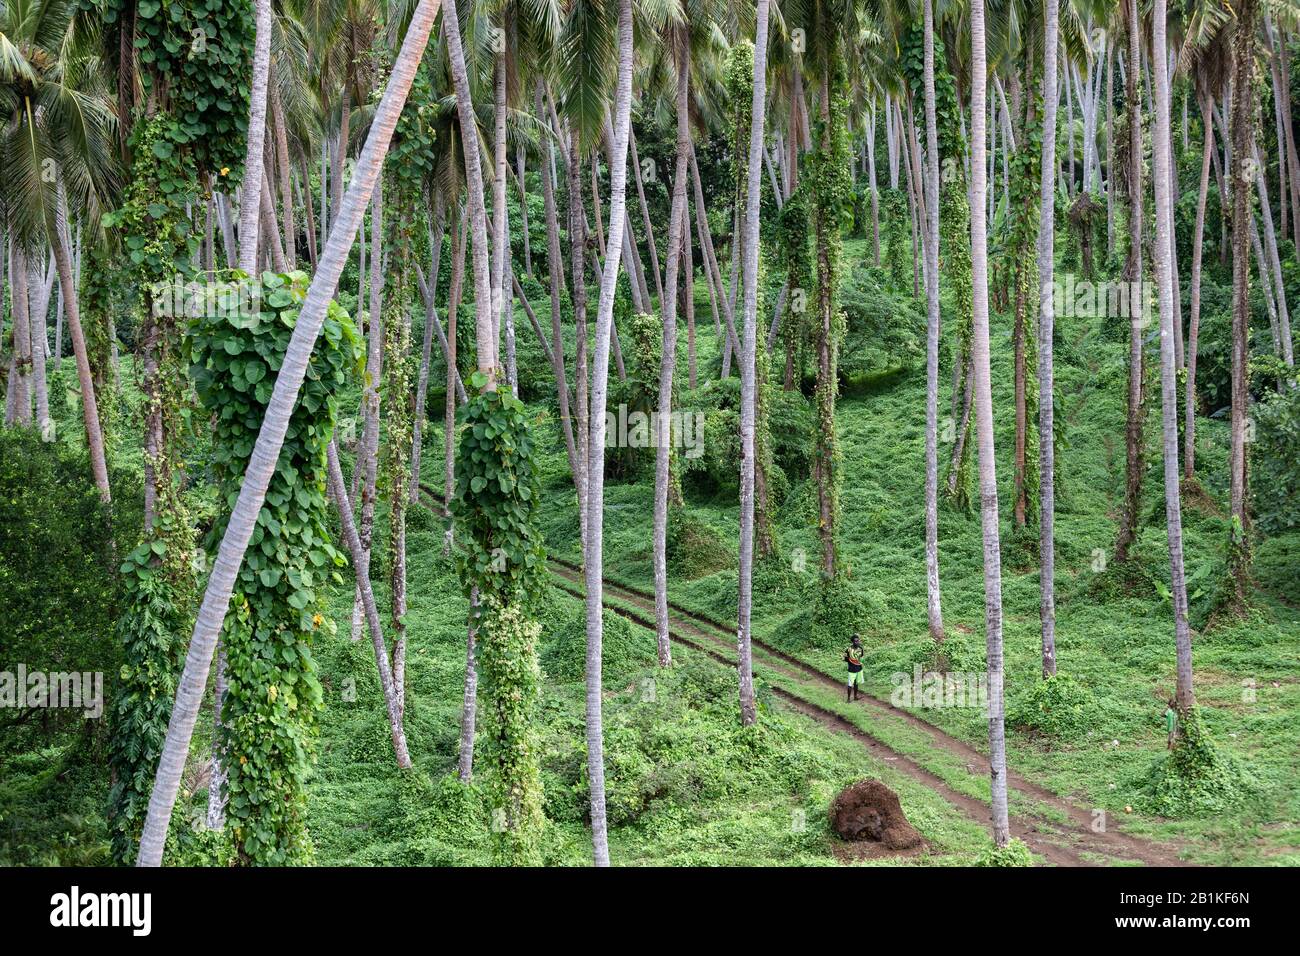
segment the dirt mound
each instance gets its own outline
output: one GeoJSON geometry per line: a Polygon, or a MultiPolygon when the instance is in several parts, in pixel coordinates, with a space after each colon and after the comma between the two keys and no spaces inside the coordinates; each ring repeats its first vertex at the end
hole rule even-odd
{"type": "Polygon", "coordinates": [[[832,825],[836,833],[846,841],[871,841],[879,843],[891,850],[904,850],[919,846],[923,841],[920,835],[905,818],[897,795],[880,781],[868,779],[856,782],[840,792],[832,803],[830,814],[832,825]]]}

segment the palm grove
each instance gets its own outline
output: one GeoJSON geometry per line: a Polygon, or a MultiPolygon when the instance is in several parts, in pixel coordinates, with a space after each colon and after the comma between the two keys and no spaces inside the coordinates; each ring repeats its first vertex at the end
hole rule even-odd
{"type": "Polygon", "coordinates": [[[1177,738],[1168,771],[1191,788],[1222,786],[1225,764],[1196,710],[1183,504],[1204,498],[1197,426],[1212,412],[1228,419],[1228,474],[1204,480],[1228,488],[1214,620],[1251,613],[1253,541],[1295,518],[1293,453],[1297,405],[1288,298],[1295,298],[1300,179],[1290,98],[1297,7],[1288,2],[857,3],[850,0],[533,0],[529,2],[6,0],[0,7],[5,455],[28,456],[63,442],[82,454],[117,613],[107,749],[111,851],[116,862],[158,866],[176,846],[178,792],[197,761],[210,772],[205,828],[225,834],[234,863],[285,864],[311,860],[307,791],[324,691],[312,646],[347,639],[322,611],[333,588],[351,593],[351,639],[371,646],[395,765],[412,775],[420,744],[407,736],[408,567],[407,518],[437,508],[468,607],[456,778],[486,787],[498,861],[541,863],[547,823],[538,737],[549,551],[541,533],[543,444],[559,443],[578,526],[586,610],[583,787],[594,863],[610,864],[603,715],[606,482],[645,473],[657,665],[673,668],[668,574],[683,538],[691,461],[673,438],[687,401],[729,401],[728,433],[704,436],[733,449],[738,467],[734,716],[746,728],[765,718],[754,675],[752,620],[765,583],[805,555],[782,545],[778,520],[791,478],[776,459],[793,402],[807,431],[813,615],[837,641],[861,625],[851,588],[873,570],[850,564],[842,543],[845,470],[836,403],[862,344],[845,312],[846,238],[865,239],[866,268],[923,314],[924,446],[924,499],[916,502],[932,659],[945,660],[943,511],[975,511],[981,523],[992,840],[999,851],[1010,844],[1003,664],[1003,560],[1013,550],[1038,566],[1043,701],[1069,692],[1068,657],[1058,673],[1055,526],[1061,423],[1054,363],[1057,311],[1078,309],[1074,272],[1109,303],[1128,353],[1127,374],[1105,386],[1125,394],[1123,493],[1110,560],[1117,587],[1154,587],[1135,557],[1135,540],[1161,498],[1168,606],[1159,623],[1174,671],[1177,738]],[[997,473],[993,392],[1004,371],[1014,400],[1010,475],[997,473]],[[643,463],[607,427],[623,404],[653,414],[643,463]],[[1226,291],[1226,327],[1202,331],[1203,283],[1226,291]],[[62,399],[80,410],[79,434],[57,433],[50,408],[62,399]],[[991,336],[1010,334],[1011,367],[991,362],[991,336]],[[1198,353],[1211,344],[1214,384],[1197,382],[1198,353]],[[199,724],[212,724],[210,753],[191,747],[199,724]]]}

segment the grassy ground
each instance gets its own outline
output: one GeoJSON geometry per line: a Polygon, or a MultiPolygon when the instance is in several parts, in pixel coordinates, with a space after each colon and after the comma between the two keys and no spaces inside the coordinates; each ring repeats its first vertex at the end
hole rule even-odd
{"type": "MultiPolygon", "coordinates": [[[[1205,628],[1228,532],[1221,514],[1226,457],[1224,425],[1209,419],[1198,423],[1198,464],[1207,492],[1185,509],[1189,583],[1195,615],[1196,691],[1216,745],[1242,762],[1253,788],[1217,812],[1169,820],[1151,813],[1145,776],[1163,755],[1162,700],[1173,688],[1174,656],[1157,448],[1152,444],[1137,562],[1144,584],[1126,586],[1098,564],[1112,549],[1122,484],[1125,351],[1096,321],[1062,319],[1057,351],[1061,437],[1058,464],[1058,648],[1060,669],[1082,687],[1073,723],[1061,729],[1010,728],[1009,761],[1024,776],[1107,814],[1127,831],[1178,843],[1195,863],[1300,864],[1300,680],[1300,585],[1294,572],[1298,538],[1265,540],[1256,553],[1260,588],[1249,619],[1205,628]]],[[[830,799],[844,784],[867,775],[893,786],[928,847],[899,863],[969,864],[987,845],[986,831],[924,786],[867,753],[860,744],[782,706],[761,683],[762,720],[750,731],[736,725],[734,672],[685,648],[668,674],[653,666],[653,634],[611,616],[607,631],[606,738],[612,856],[620,864],[835,864],[845,857],[825,820],[830,799]]],[[[479,864],[489,862],[488,812],[477,789],[454,781],[463,675],[466,603],[442,550],[440,521],[419,507],[411,517],[407,730],[418,773],[403,777],[394,768],[370,642],[348,640],[352,589],[341,587],[328,600],[338,632],[316,646],[327,697],[308,805],[318,862],[334,864],[479,864]]],[[[934,660],[926,632],[923,524],[924,370],[913,364],[844,389],[836,411],[843,468],[840,538],[873,693],[888,699],[896,675],[934,660]]],[[[96,742],[5,757],[0,769],[0,863],[102,862],[106,782],[96,742]]],[[[542,636],[545,683],[541,720],[549,863],[579,865],[590,860],[585,804],[580,604],[554,588],[542,636]]],[[[759,567],[754,622],[759,637],[838,677],[845,633],[812,642],[809,614],[817,595],[814,488],[797,476],[775,510],[780,562],[759,567]]],[[[677,554],[669,592],[676,603],[723,623],[734,621],[737,507],[731,487],[707,493],[688,481],[686,511],[698,535],[677,554]]],[[[948,668],[974,671],[983,668],[982,559],[978,516],[944,507],[939,518],[948,668]]],[[[1008,712],[1024,714],[1039,680],[1038,583],[1031,548],[1015,534],[1003,520],[1008,712]]],[[[606,575],[644,590],[651,587],[651,484],[644,468],[637,478],[607,485],[605,531],[606,575]]],[[[533,405],[544,441],[544,531],[554,555],[578,558],[576,510],[554,410],[540,397],[533,405]]],[[[1003,514],[1009,511],[1013,422],[1009,319],[999,315],[993,326],[993,377],[1003,514]]],[[[965,794],[984,797],[988,781],[925,747],[912,729],[862,716],[855,719],[965,794]]],[[[206,787],[197,771],[210,745],[207,719],[200,720],[178,820],[181,827],[201,813],[206,787]]],[[[987,731],[978,709],[927,708],[921,717],[980,748],[987,731]]],[[[716,374],[718,346],[702,284],[696,294],[700,377],[716,374]]],[[[518,362],[543,397],[550,386],[539,350],[521,313],[518,362]]],[[[435,421],[426,432],[425,478],[440,485],[442,434],[435,421]]],[[[846,261],[865,259],[864,243],[848,242],[846,261]]],[[[946,412],[948,370],[943,371],[940,415],[946,412]]]]}
{"type": "MultiPolygon", "coordinates": [[[[1300,683],[1300,618],[1295,599],[1295,537],[1265,541],[1259,549],[1259,590],[1248,618],[1206,626],[1229,532],[1220,507],[1226,493],[1226,426],[1218,420],[1198,420],[1198,469],[1207,494],[1188,501],[1184,510],[1187,583],[1193,607],[1195,687],[1210,732],[1221,750],[1240,759],[1254,787],[1232,806],[1184,819],[1165,819],[1149,812],[1146,773],[1165,755],[1161,714],[1174,686],[1174,648],[1158,437],[1158,407],[1150,408],[1143,526],[1134,552],[1143,583],[1127,586],[1103,560],[1111,558],[1123,488],[1125,346],[1103,330],[1101,319],[1062,318],[1057,344],[1058,417],[1064,426],[1058,445],[1057,569],[1058,668],[1083,686],[1078,729],[1064,734],[1012,729],[1008,759],[1019,772],[1087,806],[1103,809],[1124,829],[1184,845],[1186,858],[1201,863],[1294,864],[1300,862],[1300,683]]],[[[840,543],[861,612],[855,625],[864,635],[873,693],[889,698],[894,676],[934,660],[927,634],[923,540],[924,366],[920,363],[880,387],[847,388],[836,406],[842,467],[840,543]]],[[[1038,575],[1032,547],[1013,529],[1009,514],[1014,430],[1010,317],[994,316],[992,331],[994,399],[1003,541],[1003,575],[1008,713],[1028,706],[1040,672],[1038,575]]],[[[829,673],[840,674],[844,636],[810,645],[808,609],[816,594],[815,491],[807,481],[794,484],[776,514],[783,573],[764,576],[778,583],[755,595],[755,633],[829,673]]],[[[983,669],[983,586],[979,516],[941,507],[940,557],[950,670],[983,669]]],[[[651,588],[649,522],[653,489],[644,481],[607,487],[606,574],[628,585],[651,588]]],[[[734,621],[736,570],[732,561],[689,580],[669,576],[672,600],[722,623],[734,621]]],[[[734,550],[738,516],[733,497],[687,498],[687,511],[734,550]]],[[[570,558],[578,556],[571,493],[555,486],[546,509],[548,542],[570,558]]],[[[977,709],[925,708],[920,715],[958,737],[982,748],[987,729],[977,709]]],[[[715,355],[712,331],[701,323],[702,355],[715,355]]],[[[845,259],[860,262],[867,254],[863,243],[849,242],[845,259]]],[[[946,413],[948,370],[941,374],[941,416],[946,413]]]]}

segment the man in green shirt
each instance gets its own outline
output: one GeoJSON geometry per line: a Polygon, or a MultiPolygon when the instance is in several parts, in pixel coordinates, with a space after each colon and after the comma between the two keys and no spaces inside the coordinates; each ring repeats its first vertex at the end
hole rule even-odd
{"type": "Polygon", "coordinates": [[[859,687],[864,687],[864,678],[862,662],[863,650],[859,633],[852,634],[850,645],[846,648],[843,658],[848,668],[846,703],[857,699],[859,687]]]}

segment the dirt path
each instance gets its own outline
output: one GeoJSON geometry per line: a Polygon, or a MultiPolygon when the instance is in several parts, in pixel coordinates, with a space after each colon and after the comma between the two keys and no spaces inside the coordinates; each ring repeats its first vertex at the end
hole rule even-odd
{"type": "MultiPolygon", "coordinates": [[[[1010,819],[1011,832],[1034,852],[1056,866],[1090,866],[1105,863],[1137,862],[1155,866],[1183,866],[1175,850],[1111,829],[1095,833],[1093,813],[1012,772],[1008,776],[1008,787],[1064,817],[1064,823],[1022,805],[1010,819]]],[[[843,715],[810,699],[808,692],[833,688],[838,696],[844,689],[840,681],[753,636],[756,668],[771,670],[781,683],[768,682],[772,692],[791,707],[831,730],[851,736],[873,755],[934,791],[982,827],[990,823],[990,809],[986,802],[961,792],[909,756],[894,749],[843,715]]],[[[732,668],[736,666],[735,636],[709,620],[669,602],[670,638],[732,668]]],[[[842,708],[861,707],[879,716],[899,718],[926,735],[929,745],[962,761],[970,774],[988,775],[988,757],[911,713],[867,694],[855,703],[839,703],[842,708]]],[[[606,607],[644,627],[655,628],[653,595],[605,579],[606,607]]],[[[558,585],[577,598],[585,596],[581,568],[551,555],[547,558],[558,585]]],[[[428,496],[441,501],[425,487],[428,496]]]]}

